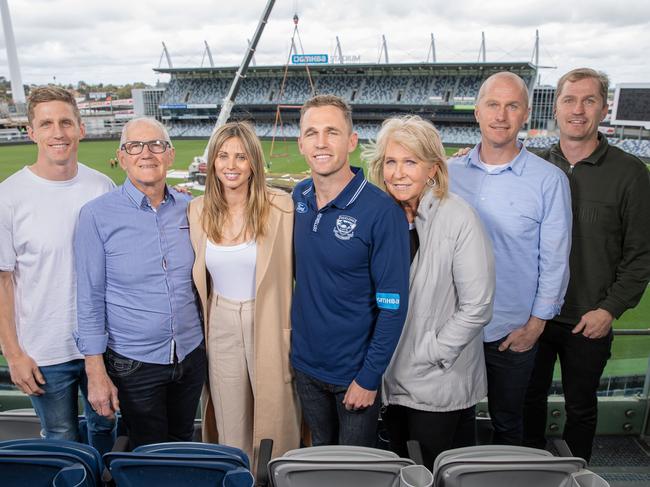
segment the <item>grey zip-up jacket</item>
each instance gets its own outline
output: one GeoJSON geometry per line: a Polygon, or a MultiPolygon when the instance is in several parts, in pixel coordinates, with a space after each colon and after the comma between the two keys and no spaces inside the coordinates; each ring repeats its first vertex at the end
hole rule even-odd
{"type": "Polygon", "coordinates": [[[487,395],[487,383],[483,351],[483,327],[491,320],[495,281],[494,258],[490,241],[477,214],[463,199],[452,193],[440,200],[429,190],[421,200],[415,222],[421,245],[410,268],[409,306],[407,318],[399,343],[384,377],[383,386],[384,404],[395,404],[426,411],[453,411],[473,406],[487,395]]]}

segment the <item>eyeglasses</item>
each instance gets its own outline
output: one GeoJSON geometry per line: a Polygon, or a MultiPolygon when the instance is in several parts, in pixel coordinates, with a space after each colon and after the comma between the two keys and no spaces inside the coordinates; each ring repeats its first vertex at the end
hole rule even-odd
{"type": "Polygon", "coordinates": [[[159,154],[165,152],[171,145],[168,141],[160,140],[154,140],[150,141],[130,141],[125,143],[121,145],[120,149],[125,151],[128,155],[137,155],[141,153],[146,145],[151,153],[159,154]]]}

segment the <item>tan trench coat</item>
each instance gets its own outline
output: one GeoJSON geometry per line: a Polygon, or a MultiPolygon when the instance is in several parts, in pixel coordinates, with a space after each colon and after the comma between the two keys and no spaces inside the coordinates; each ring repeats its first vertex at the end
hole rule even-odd
{"type": "MultiPolygon", "coordinates": [[[[271,190],[271,206],[267,233],[257,240],[256,283],[256,296],[254,314],[254,353],[255,387],[253,444],[256,454],[261,439],[270,438],[274,440],[273,457],[279,456],[291,449],[298,448],[300,440],[300,419],[297,398],[289,363],[291,325],[290,320],[290,308],[293,279],[292,243],[293,221],[293,203],[290,196],[278,190],[271,190]]],[[[191,201],[189,208],[190,235],[195,254],[195,262],[193,268],[193,279],[199,294],[204,318],[204,331],[207,338],[210,308],[209,279],[205,265],[205,251],[207,238],[201,224],[201,214],[203,207],[203,196],[191,201]]],[[[202,425],[203,441],[218,443],[218,434],[208,383],[202,398],[202,425]]],[[[252,466],[256,464],[256,459],[251,459],[252,466]]]]}

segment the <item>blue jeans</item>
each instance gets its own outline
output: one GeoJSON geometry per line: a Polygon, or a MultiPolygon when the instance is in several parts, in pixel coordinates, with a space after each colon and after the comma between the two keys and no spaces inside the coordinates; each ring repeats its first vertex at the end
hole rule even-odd
{"type": "Polygon", "coordinates": [[[311,432],[313,446],[328,445],[351,445],[371,447],[375,447],[377,442],[377,428],[380,409],[380,392],[378,391],[374,404],[367,408],[354,411],[347,410],[342,402],[349,387],[325,383],[298,370],[294,370],[296,382],[297,391],[301,404],[303,416],[311,432]]]}
{"type": "Polygon", "coordinates": [[[122,418],[127,428],[131,448],[147,444],[171,441],[193,441],[194,422],[202,389],[207,375],[207,363],[205,347],[203,342],[180,362],[176,361],[170,364],[154,364],[133,360],[108,349],[104,356],[107,372],[117,389],[122,418]]]}
{"type": "Polygon", "coordinates": [[[41,435],[48,439],[59,439],[84,442],[93,446],[102,454],[112,450],[114,439],[113,433],[115,422],[99,415],[94,412],[87,399],[87,379],[83,360],[79,359],[59,364],[39,367],[41,372],[45,379],[46,384],[40,387],[46,392],[40,396],[29,396],[32,404],[40,420],[42,429],[41,435]],[[80,389],[83,397],[85,415],[88,429],[88,438],[80,438],[78,423],[78,395],[80,389]]]}
{"type": "Polygon", "coordinates": [[[523,411],[526,392],[535,360],[538,344],[526,352],[515,352],[508,349],[502,352],[497,349],[506,337],[496,341],[484,343],[484,348],[488,385],[488,407],[494,431],[492,444],[521,445],[523,441],[523,411]]]}

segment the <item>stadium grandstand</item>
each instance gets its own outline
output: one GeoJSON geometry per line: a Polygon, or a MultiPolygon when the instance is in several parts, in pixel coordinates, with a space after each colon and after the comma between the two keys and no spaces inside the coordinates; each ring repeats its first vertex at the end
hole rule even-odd
{"type": "MultiPolygon", "coordinates": [[[[298,107],[315,93],[328,93],[340,96],[351,104],[356,129],[362,139],[373,138],[384,119],[395,114],[416,113],[433,121],[442,133],[444,142],[452,144],[475,144],[480,136],[473,114],[474,102],[483,79],[498,71],[507,70],[520,74],[531,90],[537,73],[535,67],[529,63],[420,63],[416,64],[382,64],[312,65],[307,68],[303,65],[250,67],[238,95],[232,117],[253,121],[259,136],[266,137],[281,137],[294,138],[298,136],[298,107]]],[[[169,74],[171,79],[160,100],[160,116],[168,126],[173,137],[208,137],[216,120],[221,103],[237,70],[233,67],[210,68],[157,68],[157,72],[169,74]]]]}
{"type": "MultiPolygon", "coordinates": [[[[518,74],[523,78],[532,94],[532,114],[521,135],[529,147],[544,148],[557,141],[557,137],[549,134],[554,130],[553,109],[554,87],[536,85],[537,69],[534,64],[526,62],[495,63],[477,62],[471,63],[352,64],[265,66],[250,67],[240,89],[231,118],[253,122],[259,136],[266,138],[296,138],[298,134],[299,106],[314,94],[336,94],[352,105],[355,127],[361,139],[373,139],[383,120],[390,116],[402,114],[418,114],[434,122],[445,144],[454,146],[475,145],[481,137],[472,112],[480,85],[490,75],[503,70],[518,74]]],[[[168,126],[172,137],[209,137],[236,71],[237,67],[203,67],[199,68],[156,68],[158,73],[171,75],[166,90],[157,92],[158,104],[150,114],[160,119],[168,126]]],[[[610,143],[643,158],[650,158],[650,140],[615,137],[608,135],[610,143]]]]}

